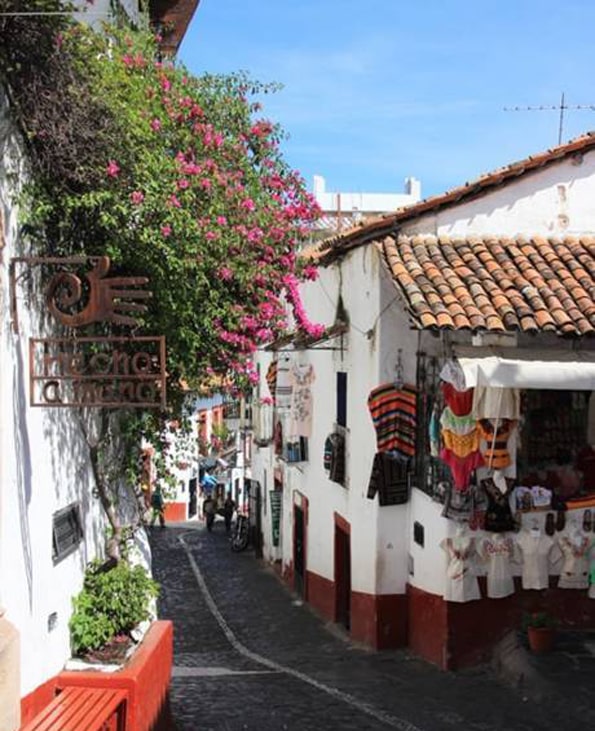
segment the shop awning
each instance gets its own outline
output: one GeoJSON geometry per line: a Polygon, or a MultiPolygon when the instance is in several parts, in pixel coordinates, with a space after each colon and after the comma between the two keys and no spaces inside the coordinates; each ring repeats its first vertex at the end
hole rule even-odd
{"type": "Polygon", "coordinates": [[[456,359],[464,374],[466,387],[485,386],[526,389],[577,390],[595,390],[595,352],[583,351],[515,351],[509,354],[503,349],[482,356],[473,354],[469,348],[460,348],[455,351],[456,359]]]}

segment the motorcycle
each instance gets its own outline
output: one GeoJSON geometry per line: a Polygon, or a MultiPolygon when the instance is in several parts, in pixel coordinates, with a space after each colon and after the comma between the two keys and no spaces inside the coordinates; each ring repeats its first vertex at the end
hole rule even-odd
{"type": "Polygon", "coordinates": [[[250,523],[248,515],[238,513],[232,535],[231,540],[231,550],[235,552],[240,552],[246,549],[249,543],[250,535],[250,523]]]}

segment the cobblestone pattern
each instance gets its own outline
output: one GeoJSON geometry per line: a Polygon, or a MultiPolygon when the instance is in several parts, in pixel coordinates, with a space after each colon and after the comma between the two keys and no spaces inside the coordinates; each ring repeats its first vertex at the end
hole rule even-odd
{"type": "MultiPolygon", "coordinates": [[[[210,534],[197,524],[151,529],[154,574],[162,587],[158,615],[174,621],[174,669],[170,693],[171,717],[166,731],[265,731],[326,729],[400,729],[404,731],[448,731],[453,728],[472,731],[571,731],[595,727],[595,712],[587,706],[573,707],[572,699],[563,695],[574,681],[559,669],[551,671],[559,690],[537,704],[499,681],[486,667],[458,673],[444,673],[402,651],[373,652],[354,645],[320,620],[306,605],[301,605],[270,569],[255,559],[251,552],[233,554],[221,525],[210,534]],[[209,608],[180,537],[185,542],[218,609],[234,638],[231,642],[209,608]]],[[[595,670],[593,665],[583,665],[581,689],[594,688],[595,670]]]]}

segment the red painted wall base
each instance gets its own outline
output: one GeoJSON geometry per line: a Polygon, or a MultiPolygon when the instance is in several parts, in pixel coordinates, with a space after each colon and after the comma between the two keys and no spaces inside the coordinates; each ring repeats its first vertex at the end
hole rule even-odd
{"type": "Polygon", "coordinates": [[[183,502],[177,503],[170,502],[166,503],[164,513],[166,522],[183,522],[187,520],[187,503],[183,502]]]}

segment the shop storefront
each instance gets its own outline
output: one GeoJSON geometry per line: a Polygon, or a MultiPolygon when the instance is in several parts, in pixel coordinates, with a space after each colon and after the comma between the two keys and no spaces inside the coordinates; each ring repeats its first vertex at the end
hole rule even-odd
{"type": "Polygon", "coordinates": [[[419,422],[417,484],[432,501],[412,515],[417,522],[438,525],[433,545],[414,551],[422,577],[429,562],[442,555],[441,574],[423,584],[412,574],[410,598],[410,640],[427,644],[417,650],[446,667],[456,667],[481,658],[505,632],[520,628],[524,612],[546,611],[563,627],[592,627],[595,623],[595,409],[595,352],[490,351],[479,354],[474,348],[458,348],[451,357],[422,370],[427,381],[419,385],[421,418],[419,422]],[[422,636],[430,628],[423,616],[432,615],[438,631],[432,648],[422,636]]]}

